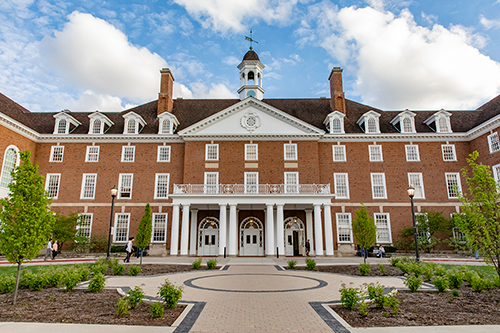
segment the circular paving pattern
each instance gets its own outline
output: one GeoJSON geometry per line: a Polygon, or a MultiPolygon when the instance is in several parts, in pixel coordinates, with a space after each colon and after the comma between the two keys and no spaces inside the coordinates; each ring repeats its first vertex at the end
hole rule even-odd
{"type": "Polygon", "coordinates": [[[310,290],[322,288],[328,286],[327,282],[316,278],[293,275],[277,274],[259,274],[223,274],[204,276],[194,278],[184,281],[184,285],[198,289],[223,292],[250,293],[273,293],[292,292],[310,290]],[[224,288],[219,287],[224,285],[224,288]]]}

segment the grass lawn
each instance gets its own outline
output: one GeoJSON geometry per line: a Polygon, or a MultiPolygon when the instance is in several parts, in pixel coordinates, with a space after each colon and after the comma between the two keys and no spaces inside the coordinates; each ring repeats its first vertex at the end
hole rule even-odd
{"type": "MultiPolygon", "coordinates": [[[[481,274],[485,277],[491,280],[495,279],[498,275],[494,267],[492,266],[484,266],[466,265],[469,270],[476,271],[481,274]]],[[[453,269],[461,266],[463,265],[456,265],[442,264],[443,267],[447,269],[453,269]]]]}
{"type": "MultiPolygon", "coordinates": [[[[47,270],[49,270],[53,268],[62,268],[60,267],[66,268],[77,267],[83,265],[88,265],[86,264],[71,264],[69,265],[21,265],[21,275],[25,272],[30,271],[34,273],[43,272],[47,270]]],[[[0,275],[4,274],[9,275],[13,274],[14,276],[17,272],[17,266],[0,266],[0,275]]]]}

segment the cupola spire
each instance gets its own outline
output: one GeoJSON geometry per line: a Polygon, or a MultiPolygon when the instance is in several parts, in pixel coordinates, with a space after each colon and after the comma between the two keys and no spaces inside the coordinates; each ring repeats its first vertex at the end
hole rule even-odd
{"type": "MultiPolygon", "coordinates": [[[[246,40],[250,41],[250,49],[244,56],[242,62],[238,65],[240,80],[240,86],[238,93],[241,100],[249,97],[253,97],[262,100],[265,91],[262,87],[263,73],[262,73],[265,66],[261,63],[257,54],[253,49],[252,44],[253,42],[258,43],[251,37],[245,36],[246,40]]],[[[252,31],[250,31],[251,35],[252,37],[252,31]]]]}

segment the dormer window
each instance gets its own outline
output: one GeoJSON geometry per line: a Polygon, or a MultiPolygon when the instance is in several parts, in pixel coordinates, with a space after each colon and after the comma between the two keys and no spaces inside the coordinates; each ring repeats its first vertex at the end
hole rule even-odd
{"type": "Polygon", "coordinates": [[[56,120],[55,122],[54,133],[52,134],[67,134],[71,133],[74,129],[80,125],[82,124],[68,113],[70,113],[70,111],[68,110],[63,110],[63,111],[53,116],[56,120]]]}
{"type": "Polygon", "coordinates": [[[164,112],[158,116],[159,122],[159,127],[158,134],[173,134],[175,129],[176,129],[179,124],[179,122],[175,116],[168,112],[164,112]]]}
{"type": "Polygon", "coordinates": [[[64,119],[60,119],[58,123],[57,130],[57,134],[67,134],[68,130],[67,128],[68,122],[64,119]]]}
{"type": "Polygon", "coordinates": [[[100,119],[95,119],[93,123],[92,129],[92,133],[95,134],[102,134],[102,121],[101,123],[100,119]]]}
{"type": "Polygon", "coordinates": [[[124,130],[123,134],[139,134],[146,125],[146,123],[143,118],[139,115],[133,112],[129,112],[123,116],[125,119],[125,123],[124,130]]]}
{"type": "Polygon", "coordinates": [[[136,121],[132,119],[128,121],[127,128],[127,134],[137,134],[136,123],[136,121]]]}
{"type": "Polygon", "coordinates": [[[373,111],[369,111],[361,116],[357,123],[364,132],[372,134],[373,133],[380,133],[379,119],[380,115],[380,114],[373,111]]]}
{"type": "Polygon", "coordinates": [[[416,114],[407,110],[405,110],[396,116],[391,122],[392,125],[398,130],[402,133],[416,133],[415,126],[414,117],[415,119],[416,114]]]}
{"type": "Polygon", "coordinates": [[[344,120],[345,114],[342,113],[338,111],[335,111],[329,114],[328,114],[323,123],[327,126],[326,127],[330,134],[341,134],[345,133],[344,128],[344,120]]]}
{"type": "Polygon", "coordinates": [[[438,133],[452,133],[450,118],[452,114],[442,109],[436,113],[426,120],[423,122],[427,125],[433,130],[438,133]]]}
{"type": "Polygon", "coordinates": [[[88,134],[102,134],[106,133],[109,128],[115,124],[106,116],[97,110],[96,112],[95,112],[88,116],[90,119],[90,123],[89,130],[88,134]]]}

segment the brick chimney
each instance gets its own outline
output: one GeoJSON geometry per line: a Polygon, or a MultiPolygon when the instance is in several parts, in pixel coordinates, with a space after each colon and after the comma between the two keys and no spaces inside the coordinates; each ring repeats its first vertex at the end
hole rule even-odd
{"type": "Polygon", "coordinates": [[[337,110],[338,111],[346,114],[345,97],[343,90],[342,75],[343,70],[339,67],[334,67],[331,72],[329,77],[330,85],[330,94],[331,92],[330,106],[333,111],[337,110]]]}
{"type": "Polygon", "coordinates": [[[170,112],[173,107],[173,86],[174,78],[169,68],[164,68],[160,70],[161,76],[160,87],[160,91],[158,97],[158,103],[157,114],[159,115],[165,111],[170,112]]]}

